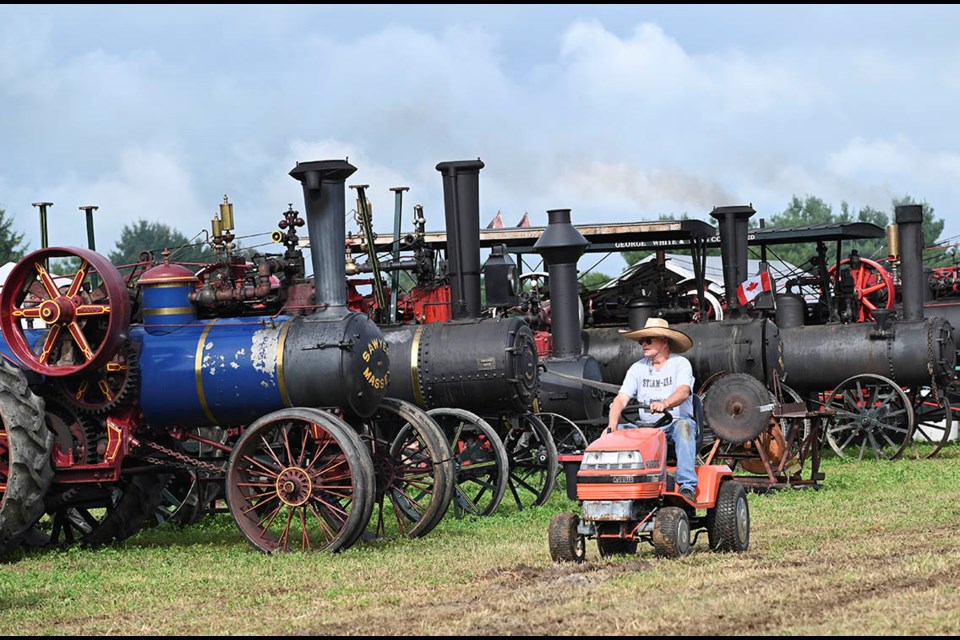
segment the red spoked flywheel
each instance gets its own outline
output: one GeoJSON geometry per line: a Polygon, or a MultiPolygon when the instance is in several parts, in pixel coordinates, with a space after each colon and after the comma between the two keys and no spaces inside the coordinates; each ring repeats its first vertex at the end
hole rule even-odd
{"type": "Polygon", "coordinates": [[[39,374],[56,377],[69,375],[104,365],[116,354],[127,334],[130,322],[130,300],[121,274],[106,258],[90,250],[73,247],[41,249],[26,256],[11,271],[0,294],[0,329],[7,344],[15,357],[26,367],[39,374]],[[51,275],[47,265],[55,258],[79,258],[80,265],[76,273],[63,277],[51,275]]]}
{"type": "MultiPolygon", "coordinates": [[[[879,308],[892,308],[895,303],[895,287],[892,276],[883,266],[872,260],[861,257],[851,264],[851,258],[843,259],[838,265],[850,264],[851,275],[853,276],[856,297],[859,304],[857,322],[874,321],[872,311],[879,308]]],[[[832,276],[839,266],[834,264],[828,271],[832,276]]]]}

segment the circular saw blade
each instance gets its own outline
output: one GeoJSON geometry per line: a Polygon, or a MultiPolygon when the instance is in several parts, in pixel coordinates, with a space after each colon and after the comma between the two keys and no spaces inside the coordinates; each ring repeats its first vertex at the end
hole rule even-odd
{"type": "Polygon", "coordinates": [[[761,434],[770,423],[775,401],[771,394],[760,381],[746,374],[735,373],[722,376],[711,385],[703,398],[704,419],[712,431],[723,440],[736,444],[749,441],[761,434]]]}

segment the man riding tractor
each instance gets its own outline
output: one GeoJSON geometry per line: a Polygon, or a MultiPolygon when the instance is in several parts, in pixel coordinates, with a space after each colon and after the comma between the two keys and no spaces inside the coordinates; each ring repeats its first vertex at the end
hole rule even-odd
{"type": "Polygon", "coordinates": [[[574,480],[568,473],[568,495],[581,501],[582,518],[571,512],[558,514],[551,521],[549,536],[551,555],[555,561],[582,561],[585,556],[585,538],[596,538],[601,555],[634,553],[641,538],[652,543],[659,557],[684,557],[691,549],[691,531],[707,530],[711,549],[742,552],[749,547],[749,510],[744,486],[734,480],[732,470],[725,465],[695,465],[698,437],[702,430],[702,406],[699,397],[692,392],[693,376],[689,361],[679,354],[692,347],[691,339],[659,318],[650,318],[643,329],[622,332],[626,337],[642,343],[644,356],[631,367],[610,408],[608,428],[581,455],[563,455],[565,468],[581,462],[574,480]],[[621,425],[625,410],[636,398],[637,419],[621,425]],[[668,460],[668,439],[675,447],[675,461],[668,460]],[[668,409],[680,412],[676,421],[668,409]]]}

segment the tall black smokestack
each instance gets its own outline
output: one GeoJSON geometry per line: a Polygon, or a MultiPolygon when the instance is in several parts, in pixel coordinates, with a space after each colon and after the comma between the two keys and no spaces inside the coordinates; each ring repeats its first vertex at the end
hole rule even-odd
{"type": "Polygon", "coordinates": [[[554,359],[582,355],[582,342],[578,311],[580,303],[578,289],[577,262],[590,242],[571,224],[570,209],[548,210],[548,225],[533,247],[541,254],[548,268],[550,289],[550,304],[554,359]]]}
{"type": "Polygon", "coordinates": [[[735,206],[715,207],[710,215],[718,220],[725,293],[729,310],[739,310],[740,306],[736,292],[738,286],[748,277],[748,249],[747,245],[748,235],[748,221],[756,212],[751,206],[737,205],[735,206]]]}
{"type": "Polygon", "coordinates": [[[314,272],[317,305],[328,307],[321,312],[346,312],[346,276],[344,239],[346,235],[345,222],[345,180],[357,170],[344,159],[296,163],[298,164],[289,174],[302,183],[308,232],[311,248],[311,260],[314,272]]]}
{"type": "Polygon", "coordinates": [[[453,319],[477,318],[481,315],[480,258],[480,242],[479,172],[485,164],[478,160],[441,162],[435,167],[443,175],[443,186],[447,243],[448,272],[450,276],[452,304],[452,315],[453,319]]]}
{"type": "Polygon", "coordinates": [[[908,321],[920,320],[924,317],[923,304],[925,287],[922,261],[923,241],[922,228],[923,214],[921,205],[898,205],[895,210],[895,219],[898,229],[901,260],[901,295],[903,310],[903,320],[908,321]]]}

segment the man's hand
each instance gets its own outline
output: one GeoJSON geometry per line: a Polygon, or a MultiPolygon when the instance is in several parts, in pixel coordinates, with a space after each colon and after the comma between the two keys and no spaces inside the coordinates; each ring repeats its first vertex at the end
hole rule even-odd
{"type": "Polygon", "coordinates": [[[667,411],[667,406],[665,402],[660,401],[650,402],[649,409],[649,413],[663,413],[667,411]]]}

